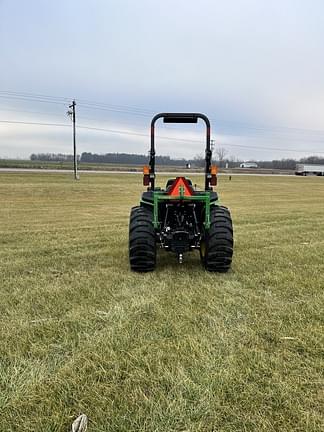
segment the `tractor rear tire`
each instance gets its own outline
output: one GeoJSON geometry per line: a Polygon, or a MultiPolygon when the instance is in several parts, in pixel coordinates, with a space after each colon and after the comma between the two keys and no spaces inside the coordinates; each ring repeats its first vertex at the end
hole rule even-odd
{"type": "Polygon", "coordinates": [[[233,252],[233,231],[231,215],[228,209],[222,206],[212,206],[210,214],[210,227],[208,231],[206,231],[201,243],[200,254],[202,262],[206,270],[213,272],[220,272],[224,273],[228,271],[231,265],[233,252]]]}
{"type": "Polygon", "coordinates": [[[148,208],[137,206],[131,209],[129,228],[129,258],[131,270],[139,272],[143,272],[154,271],[156,264],[156,237],[153,225],[153,213],[148,208]]]}

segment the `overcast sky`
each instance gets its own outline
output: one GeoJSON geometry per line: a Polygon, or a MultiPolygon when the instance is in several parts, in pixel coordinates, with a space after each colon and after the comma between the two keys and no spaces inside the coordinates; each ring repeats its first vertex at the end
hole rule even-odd
{"type": "MultiPolygon", "coordinates": [[[[190,0],[54,0],[0,0],[0,44],[1,48],[0,95],[0,157],[27,157],[34,152],[71,152],[71,129],[67,127],[6,123],[2,121],[40,123],[71,124],[66,114],[68,101],[76,98],[78,125],[107,130],[78,129],[78,151],[147,153],[149,145],[149,121],[153,113],[169,111],[202,112],[211,118],[213,136],[217,145],[226,148],[228,155],[246,160],[304,156],[324,153],[324,2],[320,0],[190,0]],[[33,100],[32,94],[49,95],[53,103],[46,103],[45,99],[33,100]],[[87,105],[87,100],[101,105],[87,105]],[[22,92],[31,94],[22,98],[22,92]]],[[[189,158],[204,151],[203,126],[165,127],[159,124],[158,135],[169,139],[157,139],[157,153],[189,158]]]]}

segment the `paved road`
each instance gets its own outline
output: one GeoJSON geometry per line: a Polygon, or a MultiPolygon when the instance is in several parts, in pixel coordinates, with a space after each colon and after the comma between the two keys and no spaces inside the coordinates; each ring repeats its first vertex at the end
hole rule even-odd
{"type": "MultiPolygon", "coordinates": [[[[49,173],[72,174],[74,170],[50,169],[43,169],[21,168],[0,168],[0,172],[17,173],[49,173]]],[[[142,175],[142,171],[133,171],[101,170],[79,170],[78,173],[81,174],[124,174],[138,174],[142,175]]],[[[250,173],[244,173],[220,173],[217,175],[234,176],[238,175],[257,176],[282,176],[280,177],[293,176],[290,174],[272,174],[250,173]]],[[[160,175],[177,175],[194,176],[203,175],[203,173],[188,171],[189,170],[181,172],[156,172],[160,175]]],[[[299,177],[298,175],[293,177],[299,177]]]]}

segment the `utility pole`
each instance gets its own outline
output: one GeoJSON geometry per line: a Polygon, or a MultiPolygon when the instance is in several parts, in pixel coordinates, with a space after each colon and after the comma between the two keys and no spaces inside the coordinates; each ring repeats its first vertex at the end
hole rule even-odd
{"type": "Polygon", "coordinates": [[[210,140],[211,145],[211,149],[212,153],[214,152],[215,140],[213,139],[210,140]]]}
{"type": "Polygon", "coordinates": [[[75,100],[73,100],[71,105],[69,105],[70,110],[66,113],[72,118],[73,130],[73,151],[74,171],[74,176],[75,180],[79,180],[77,162],[76,140],[76,109],[75,111],[76,104],[75,100]]]}
{"type": "Polygon", "coordinates": [[[214,146],[215,140],[213,139],[209,140],[211,141],[211,150],[213,151],[214,150],[214,146]]]}

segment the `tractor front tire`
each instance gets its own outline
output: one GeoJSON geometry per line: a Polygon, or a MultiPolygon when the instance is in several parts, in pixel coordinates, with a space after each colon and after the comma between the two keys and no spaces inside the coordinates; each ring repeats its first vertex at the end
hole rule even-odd
{"type": "Polygon", "coordinates": [[[233,231],[231,215],[228,209],[222,206],[212,206],[210,214],[210,227],[208,231],[206,231],[201,243],[200,252],[201,259],[204,266],[208,271],[225,273],[229,270],[231,265],[233,252],[233,231]]]}
{"type": "Polygon", "coordinates": [[[131,270],[139,272],[143,272],[154,271],[156,264],[156,240],[155,231],[153,225],[153,213],[148,208],[137,206],[131,209],[129,228],[129,258],[131,270]]]}

